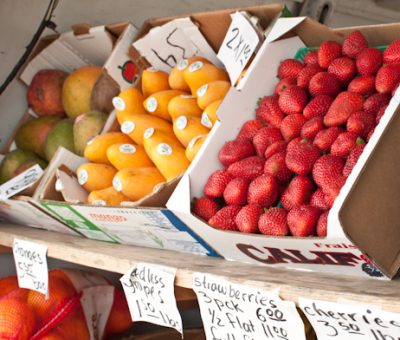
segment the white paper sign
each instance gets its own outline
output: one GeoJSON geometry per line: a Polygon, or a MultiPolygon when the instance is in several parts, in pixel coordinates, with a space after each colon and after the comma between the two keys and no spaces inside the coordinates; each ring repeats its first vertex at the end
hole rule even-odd
{"type": "Polygon", "coordinates": [[[19,287],[34,290],[44,294],[48,297],[48,269],[46,256],[47,250],[47,246],[28,241],[22,240],[14,239],[13,246],[13,252],[17,273],[19,287]]]}
{"type": "Polygon", "coordinates": [[[127,299],[132,319],[132,321],[144,321],[175,329],[182,334],[183,330],[181,315],[178,310],[174,293],[174,284],[176,269],[172,268],[143,263],[140,263],[134,267],[120,279],[127,299]]]}
{"type": "Polygon", "coordinates": [[[333,339],[344,340],[342,339],[351,340],[367,339],[376,340],[400,340],[400,314],[387,312],[367,306],[330,302],[300,298],[299,305],[311,323],[317,335],[318,340],[333,339]]]}
{"type": "Polygon", "coordinates": [[[197,294],[202,318],[207,339],[212,340],[216,339],[227,340],[258,340],[263,339],[306,340],[304,326],[293,302],[281,300],[277,293],[262,291],[255,288],[233,283],[219,277],[202,273],[193,273],[193,289],[197,294]]]}
{"type": "Polygon", "coordinates": [[[232,84],[235,84],[238,78],[250,59],[260,42],[260,38],[253,24],[240,12],[236,12],[232,17],[232,21],[227,33],[218,53],[218,57],[225,66],[230,78],[232,84]]]}

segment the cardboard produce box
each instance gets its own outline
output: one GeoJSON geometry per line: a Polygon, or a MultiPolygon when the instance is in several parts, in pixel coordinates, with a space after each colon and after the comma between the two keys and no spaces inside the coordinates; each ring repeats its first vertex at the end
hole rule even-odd
{"type": "Polygon", "coordinates": [[[352,172],[334,203],[329,214],[327,236],[301,238],[289,236],[285,237],[275,237],[214,229],[191,213],[191,203],[194,197],[203,197],[203,188],[210,174],[222,166],[218,160],[218,152],[226,141],[235,139],[244,122],[253,118],[258,99],[272,93],[277,82],[276,73],[281,60],[293,58],[299,49],[306,46],[311,47],[319,46],[323,40],[333,40],[342,42],[351,31],[358,29],[367,37],[370,46],[387,45],[399,37],[400,24],[394,24],[333,30],[308,18],[281,18],[275,24],[244,78],[242,90],[231,89],[218,111],[220,122],[213,127],[208,140],[176,188],[167,205],[178,217],[222,256],[227,259],[261,265],[270,265],[306,271],[314,271],[362,276],[383,277],[382,273],[391,278],[397,273],[399,266],[399,237],[397,201],[399,193],[398,178],[397,174],[400,167],[398,157],[399,133],[397,127],[399,107],[400,91],[393,97],[382,119],[352,172]],[[371,264],[375,264],[381,271],[371,264]]]}

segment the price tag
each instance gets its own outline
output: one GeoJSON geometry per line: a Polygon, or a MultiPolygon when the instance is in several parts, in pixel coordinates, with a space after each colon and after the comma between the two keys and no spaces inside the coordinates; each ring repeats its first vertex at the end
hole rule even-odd
{"type": "Polygon", "coordinates": [[[247,64],[260,42],[260,37],[252,23],[247,18],[244,14],[237,12],[232,16],[232,21],[227,33],[221,46],[217,56],[225,66],[230,78],[232,84],[235,84],[241,73],[247,64]]]}
{"type": "Polygon", "coordinates": [[[33,242],[22,240],[14,239],[13,246],[13,252],[17,273],[19,287],[34,290],[44,294],[48,297],[48,269],[46,256],[47,248],[45,245],[37,244],[33,242]]]}
{"type": "Polygon", "coordinates": [[[305,340],[304,325],[297,311],[294,303],[290,301],[284,301],[275,293],[262,291],[255,288],[233,283],[219,277],[201,273],[193,273],[193,288],[198,298],[202,318],[207,339],[236,340],[282,339],[287,340],[305,340]]]}
{"type": "Polygon", "coordinates": [[[120,279],[127,299],[132,319],[132,321],[144,321],[163,326],[173,328],[183,334],[182,319],[177,307],[176,300],[174,294],[174,284],[176,269],[167,267],[153,265],[152,264],[141,263],[134,267],[120,279]]]}
{"type": "Polygon", "coordinates": [[[359,305],[330,302],[300,298],[299,305],[311,323],[317,335],[318,340],[333,339],[359,340],[363,339],[384,340],[396,340],[400,339],[400,314],[387,312],[366,306],[359,305]]]}

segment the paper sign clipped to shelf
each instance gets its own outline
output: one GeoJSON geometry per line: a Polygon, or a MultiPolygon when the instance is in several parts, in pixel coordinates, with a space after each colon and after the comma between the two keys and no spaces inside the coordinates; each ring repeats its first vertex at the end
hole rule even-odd
{"type": "Polygon", "coordinates": [[[207,339],[242,340],[276,339],[285,340],[305,340],[304,325],[293,302],[281,300],[277,293],[262,291],[256,288],[232,283],[220,277],[202,273],[193,273],[193,287],[198,299],[207,339]]]}
{"type": "Polygon", "coordinates": [[[167,267],[144,263],[140,263],[130,270],[120,279],[127,299],[132,319],[132,321],[144,321],[159,325],[176,329],[182,334],[183,330],[181,315],[178,310],[174,293],[174,284],[176,269],[167,267]]]}
{"type": "Polygon", "coordinates": [[[309,320],[314,329],[319,340],[334,339],[359,340],[363,339],[384,340],[400,340],[400,314],[388,312],[366,306],[313,300],[303,298],[299,298],[299,305],[309,320]]]}
{"type": "Polygon", "coordinates": [[[260,38],[254,26],[245,15],[237,11],[232,17],[232,21],[227,33],[221,46],[217,56],[225,66],[230,78],[232,84],[235,84],[241,73],[247,64],[260,42],[260,38]]]}
{"type": "Polygon", "coordinates": [[[44,294],[48,297],[48,270],[46,254],[47,252],[47,246],[24,240],[14,239],[13,246],[13,252],[17,273],[19,287],[34,290],[44,294]]]}

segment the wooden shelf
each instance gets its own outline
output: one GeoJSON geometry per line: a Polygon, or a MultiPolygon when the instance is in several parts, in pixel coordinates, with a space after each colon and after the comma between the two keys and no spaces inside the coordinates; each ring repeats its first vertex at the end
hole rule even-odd
{"type": "Polygon", "coordinates": [[[299,297],[305,297],[331,301],[344,300],[377,305],[388,311],[400,312],[400,280],[389,281],[333,275],[310,273],[252,265],[177,252],[99,242],[73,236],[69,236],[47,231],[3,223],[0,227],[0,245],[10,247],[13,242],[14,238],[29,240],[46,245],[48,249],[48,256],[70,262],[117,273],[124,274],[134,265],[140,262],[154,263],[177,268],[175,285],[185,288],[192,288],[192,272],[204,272],[225,277],[234,282],[246,284],[268,290],[279,288],[281,298],[297,302],[299,297]]]}

